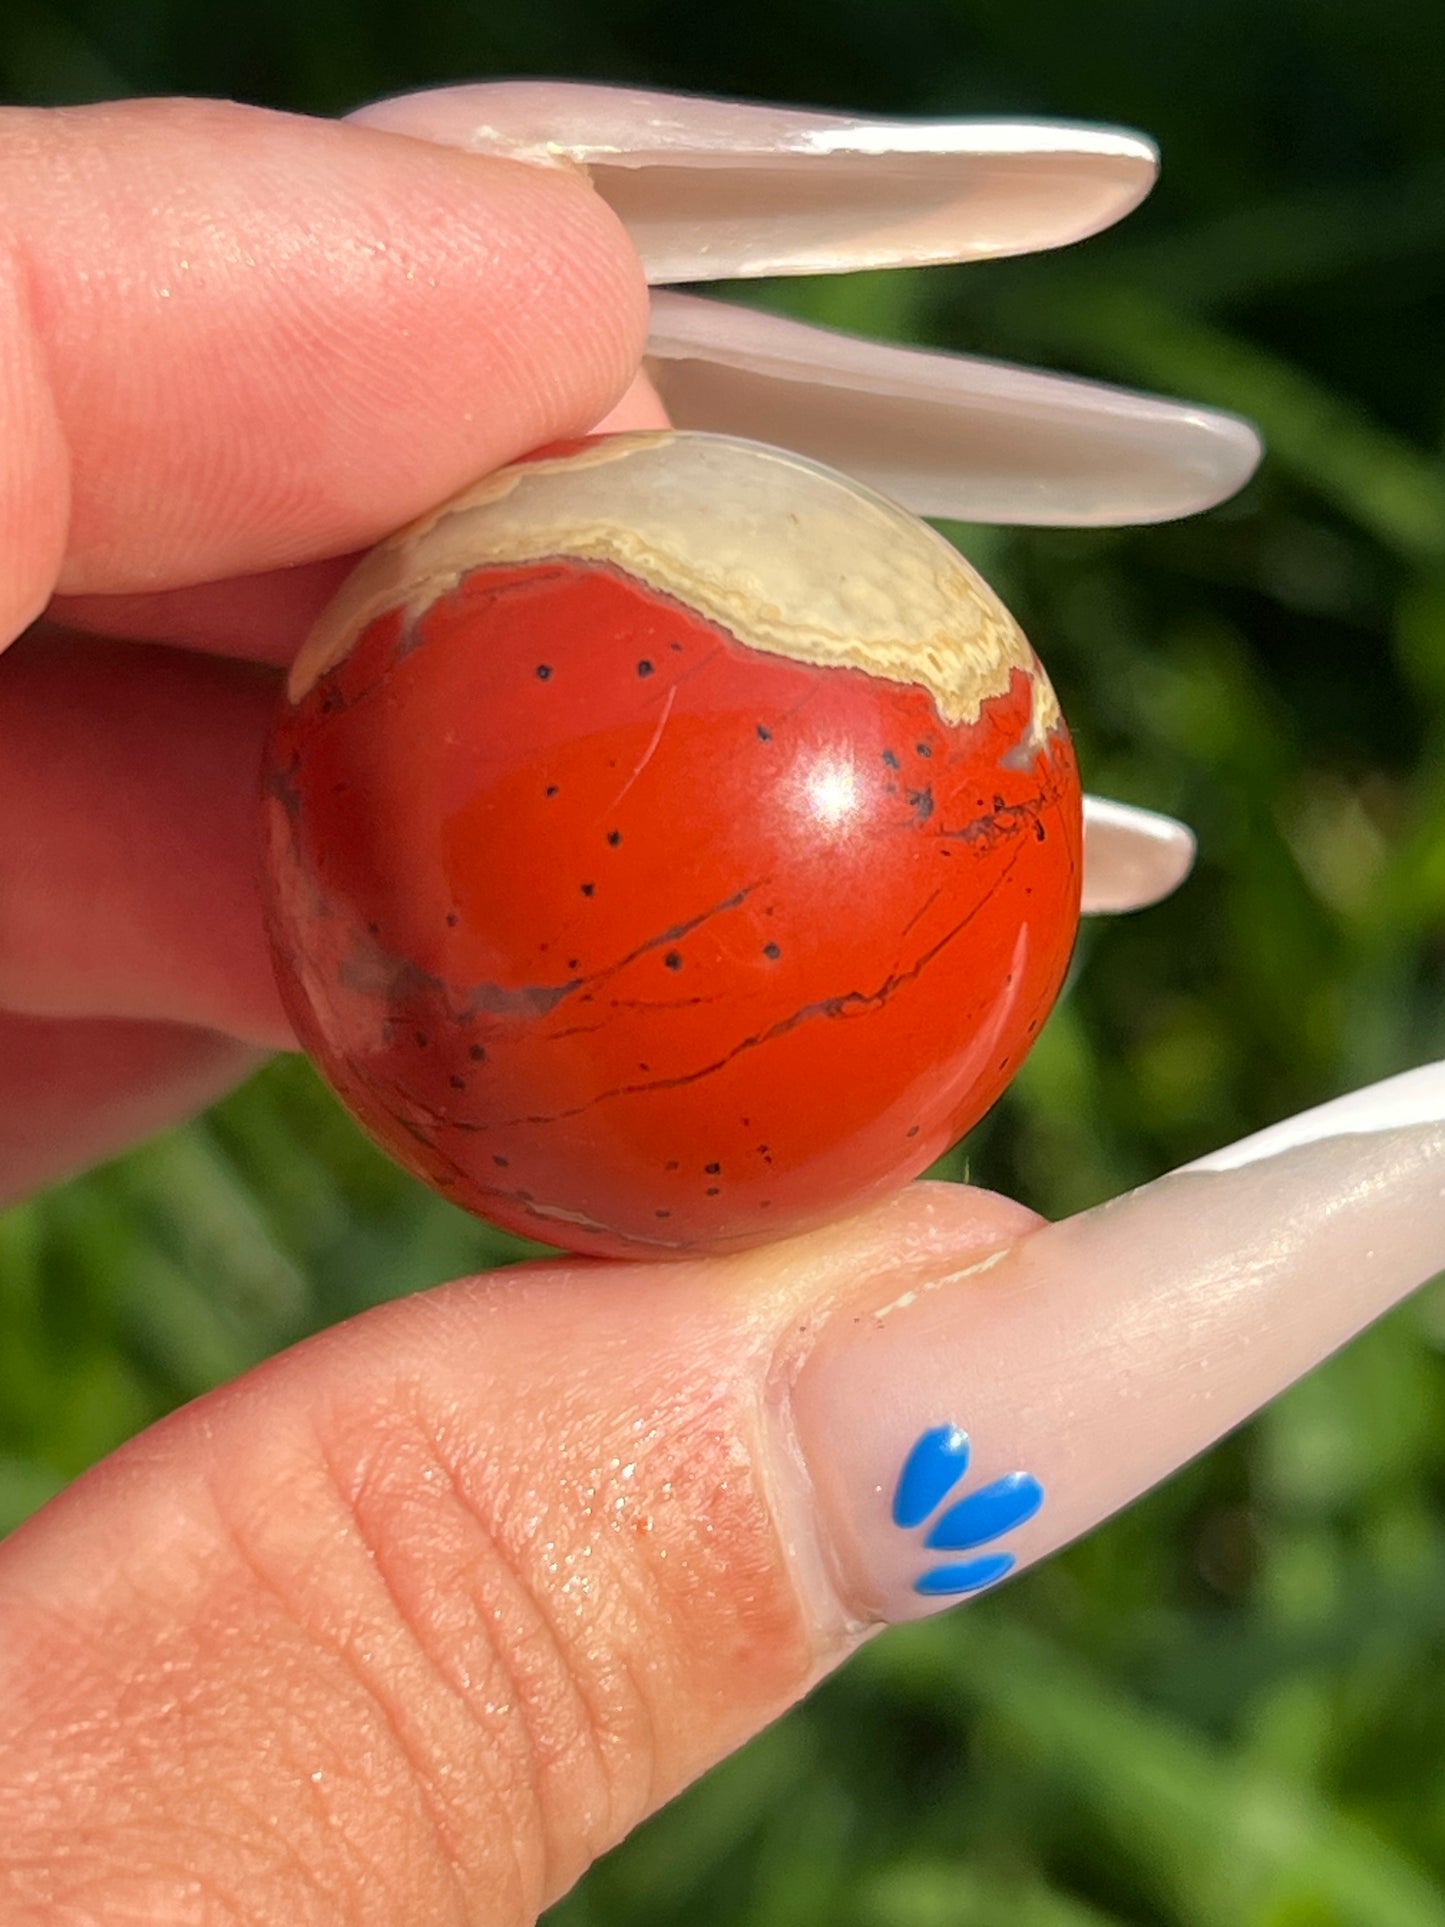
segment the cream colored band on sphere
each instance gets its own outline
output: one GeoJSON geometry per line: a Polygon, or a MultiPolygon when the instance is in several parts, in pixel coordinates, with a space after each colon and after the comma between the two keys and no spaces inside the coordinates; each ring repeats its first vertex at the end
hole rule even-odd
{"type": "Polygon", "coordinates": [[[371,621],[400,606],[416,617],[478,567],[565,558],[610,565],[699,612],[758,650],[821,666],[840,666],[924,687],[950,725],[975,721],[984,702],[1005,692],[1016,669],[1033,680],[1032,741],[1040,743],[1060,719],[1053,691],[1019,626],[984,580],[936,531],[871,491],[792,453],[726,437],[655,430],[605,437],[577,452],[515,464],[492,476],[383,544],[357,566],[297,657],[288,685],[293,702],[339,662],[371,621]]]}

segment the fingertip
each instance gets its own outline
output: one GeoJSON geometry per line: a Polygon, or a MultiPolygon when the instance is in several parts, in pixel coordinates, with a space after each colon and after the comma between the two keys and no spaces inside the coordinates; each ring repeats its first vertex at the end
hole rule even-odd
{"type": "Polygon", "coordinates": [[[176,1023],[34,1018],[0,1010],[0,1206],[14,1201],[41,1186],[56,1183],[199,1111],[249,1074],[262,1060],[255,1049],[219,1033],[176,1023]]]}
{"type": "Polygon", "coordinates": [[[639,363],[647,319],[642,272],[620,223],[576,173],[470,154],[374,130],[215,102],[144,101],[46,114],[16,111],[0,117],[0,188],[35,322],[19,336],[41,353],[73,474],[67,555],[57,585],[65,594],[149,591],[274,568],[366,545],[498,465],[545,441],[585,431],[617,401],[639,363]]]}
{"type": "MultiPolygon", "coordinates": [[[[775,1718],[852,1649],[858,1631],[809,1584],[809,1520],[794,1536],[766,1406],[779,1387],[779,1352],[830,1314],[846,1318],[884,1257],[918,1281],[944,1251],[976,1255],[1032,1217],[987,1195],[926,1186],[833,1231],[744,1257],[670,1265],[560,1259],[387,1304],[310,1341],[179,1412],[58,1498],[0,1552],[0,1708],[23,1740],[0,1767],[0,1791],[38,1775],[83,1789],[107,1815],[104,1842],[78,1844],[87,1865],[108,1852],[213,1878],[222,1866],[247,1917],[295,1919],[299,1889],[347,1893],[378,1864],[404,1869],[407,1891],[375,1902],[412,1918],[462,1910],[522,1926],[593,1858],[715,1760],[775,1718]],[[197,1835],[194,1810],[219,1798],[229,1827],[197,1835]]],[[[77,1851],[63,1816],[42,1828],[47,1851],[77,1851]]]]}
{"type": "Polygon", "coordinates": [[[69,453],[50,383],[45,354],[27,299],[27,284],[20,256],[7,252],[0,260],[0,517],[0,651],[42,613],[64,561],[70,503],[69,453]]]}
{"type": "Polygon", "coordinates": [[[352,553],[251,575],[223,579],[172,590],[53,598],[46,612],[48,623],[60,629],[123,640],[154,643],[281,667],[290,664],[305,637],[360,558],[352,553]]]}
{"type": "Polygon", "coordinates": [[[263,1048],[288,1048],[294,1041],[277,993],[263,931],[257,769],[277,697],[276,679],[257,667],[173,651],[54,637],[35,630],[9,654],[0,677],[0,823],[0,1007],[35,1018],[117,1018],[217,1030],[263,1048]]]}

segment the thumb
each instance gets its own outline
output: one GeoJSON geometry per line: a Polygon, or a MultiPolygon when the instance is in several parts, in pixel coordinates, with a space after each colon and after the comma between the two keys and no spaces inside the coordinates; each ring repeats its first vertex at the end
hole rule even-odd
{"type": "Polygon", "coordinates": [[[1048,1551],[1156,1481],[1445,1261],[1445,1066],[1309,1116],[1059,1227],[985,1193],[927,1184],[824,1234],[732,1258],[658,1266],[581,1262],[524,1267],[389,1305],[308,1343],[170,1419],[73,1487],[0,1551],[0,1723],[13,1740],[0,1771],[0,1914],[6,1921],[231,1918],[264,1923],[524,1923],[647,1813],[794,1700],[880,1620],[927,1612],[1048,1551]]]}

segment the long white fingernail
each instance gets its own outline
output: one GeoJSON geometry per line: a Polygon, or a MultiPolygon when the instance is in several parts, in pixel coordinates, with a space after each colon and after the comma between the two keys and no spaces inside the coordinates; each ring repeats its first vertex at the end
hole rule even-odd
{"type": "Polygon", "coordinates": [[[1422,1066],[1336,1099],[1268,1127],[1230,1146],[1205,1156],[1183,1168],[1187,1171],[1223,1171],[1277,1157],[1295,1148],[1343,1136],[1399,1131],[1439,1124],[1445,1117],[1445,1061],[1422,1066]]]}
{"type": "Polygon", "coordinates": [[[1190,875],[1197,843],[1188,827],[1174,818],[1095,796],[1084,797],[1084,869],[1082,909],[1085,914],[1119,913],[1144,908],[1170,895],[1190,875]]]}
{"type": "Polygon", "coordinates": [[[1260,439],[1247,422],[1218,411],[977,358],[890,346],[724,302],[662,290],[654,296],[648,355],[650,372],[675,425],[780,443],[862,479],[920,515],[993,523],[1100,526],[1163,521],[1209,508],[1242,488],[1261,458],[1260,439]]]}
{"type": "Polygon", "coordinates": [[[652,280],[660,283],[843,271],[1013,255],[1077,241],[1123,217],[1148,192],[1158,168],[1153,143],[1129,131],[1046,122],[875,120],[697,97],[530,80],[447,88],[387,100],[359,110],[352,118],[391,132],[520,159],[579,163],[628,227],[652,280]]]}
{"type": "Polygon", "coordinates": [[[1085,1531],[1196,1454],[1445,1264],[1445,1063],[1358,1093],[961,1268],[907,1251],[878,1277],[868,1309],[826,1326],[792,1384],[788,1411],[840,1597],[857,1620],[912,1618],[983,1588],[1085,1531]]]}

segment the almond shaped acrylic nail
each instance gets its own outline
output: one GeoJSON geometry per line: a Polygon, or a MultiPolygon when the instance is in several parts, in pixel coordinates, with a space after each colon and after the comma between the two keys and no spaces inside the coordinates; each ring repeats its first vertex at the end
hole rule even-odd
{"type": "Polygon", "coordinates": [[[901,1251],[895,1270],[883,1265],[863,1309],[827,1324],[792,1381],[790,1422],[836,1594],[855,1623],[912,1618],[983,1590],[1086,1531],[1176,1470],[1445,1265],[1445,1063],[1407,1074],[1276,1126],[1124,1197],[966,1262],[901,1251]]]}

